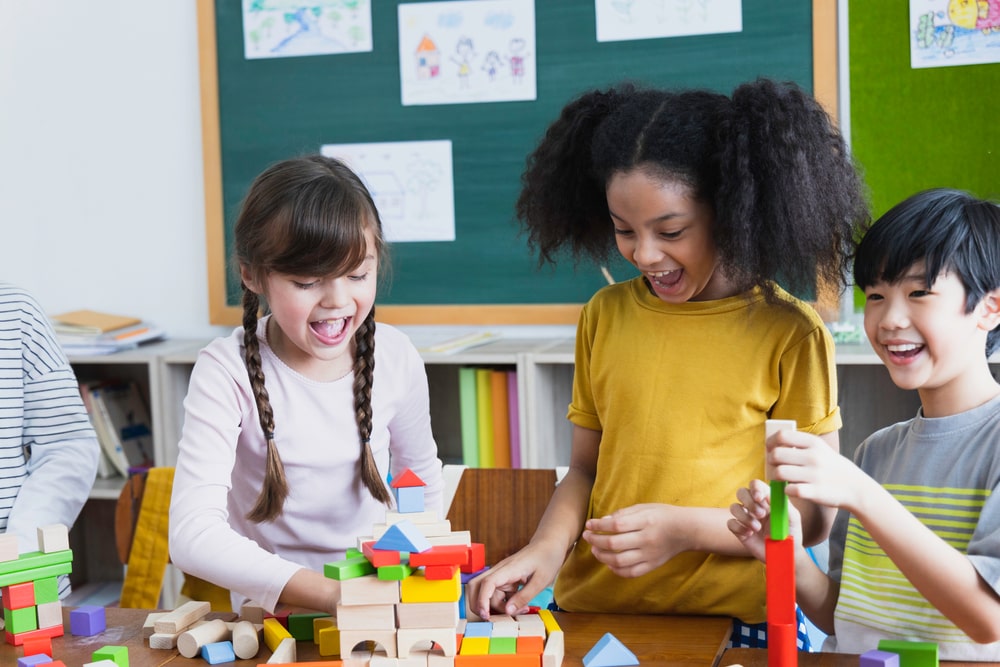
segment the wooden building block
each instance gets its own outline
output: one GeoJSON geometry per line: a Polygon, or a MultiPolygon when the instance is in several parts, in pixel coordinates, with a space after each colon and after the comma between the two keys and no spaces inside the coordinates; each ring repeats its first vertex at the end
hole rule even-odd
{"type": "Polygon", "coordinates": [[[106,617],[104,607],[93,605],[82,605],[70,611],[70,626],[71,634],[78,636],[91,636],[103,632],[106,628],[106,617]]]}
{"type": "Polygon", "coordinates": [[[533,636],[518,636],[516,639],[516,653],[527,653],[537,655],[541,655],[545,647],[545,641],[543,637],[531,635],[533,636]]]}
{"type": "Polygon", "coordinates": [[[396,629],[395,614],[395,605],[391,604],[371,605],[354,605],[346,606],[342,604],[337,605],[337,626],[342,632],[346,630],[392,630],[396,629]]]}
{"type": "Polygon", "coordinates": [[[201,648],[200,655],[207,663],[212,665],[233,662],[236,658],[231,641],[226,640],[210,643],[205,645],[201,648]]]}
{"type": "Polygon", "coordinates": [[[402,603],[396,605],[397,627],[404,628],[447,627],[455,628],[459,620],[459,608],[457,603],[449,602],[432,602],[430,603],[402,603]]]}
{"type": "Polygon", "coordinates": [[[874,649],[866,652],[860,655],[859,663],[859,667],[900,667],[900,656],[896,653],[874,649]]]}
{"type": "Polygon", "coordinates": [[[3,609],[4,626],[7,631],[15,635],[27,633],[38,629],[36,612],[33,606],[16,609],[3,609]]]}
{"type": "Polygon", "coordinates": [[[401,513],[418,513],[423,512],[425,508],[424,499],[424,489],[421,487],[403,487],[394,489],[396,497],[398,511],[401,513]]]}
{"type": "Polygon", "coordinates": [[[400,581],[400,592],[401,602],[458,602],[462,593],[462,587],[458,573],[450,580],[428,581],[420,571],[400,581]]]}
{"type": "Polygon", "coordinates": [[[237,658],[246,660],[256,657],[259,651],[259,632],[256,626],[248,620],[242,620],[234,624],[231,633],[234,652],[237,658]]]}
{"type": "Polygon", "coordinates": [[[376,540],[375,548],[386,550],[397,550],[411,553],[424,551],[432,547],[428,539],[412,521],[404,520],[390,526],[380,538],[376,540]]]}
{"type": "Polygon", "coordinates": [[[149,639],[155,632],[155,621],[170,612],[154,612],[149,614],[148,613],[142,628],[142,635],[143,639],[149,639]]]}
{"type": "Polygon", "coordinates": [[[119,667],[129,667],[128,650],[126,646],[120,646],[108,645],[97,650],[92,653],[92,659],[96,661],[99,660],[110,660],[119,667]]]}
{"type": "Polygon", "coordinates": [[[4,633],[5,639],[8,644],[16,646],[21,646],[26,641],[41,637],[55,638],[64,635],[64,629],[62,624],[48,628],[41,628],[28,632],[15,634],[6,629],[4,633]]]}
{"type": "Polygon", "coordinates": [[[363,556],[358,556],[351,558],[324,564],[324,575],[329,578],[341,581],[376,573],[375,567],[363,556]]]}
{"type": "Polygon", "coordinates": [[[341,597],[340,604],[347,605],[380,604],[394,604],[400,601],[399,585],[397,581],[380,579],[376,576],[371,575],[341,581],[341,597]]]}
{"type": "Polygon", "coordinates": [[[397,657],[404,658],[408,657],[413,646],[422,641],[429,640],[437,644],[446,656],[455,656],[457,647],[456,642],[455,627],[437,628],[406,628],[397,630],[397,657]]]}
{"type": "Polygon", "coordinates": [[[58,577],[52,576],[36,579],[34,581],[34,590],[35,604],[42,604],[59,600],[58,577]]]}
{"type": "Polygon", "coordinates": [[[178,634],[206,616],[211,610],[210,603],[206,601],[189,601],[158,619],[154,625],[155,633],[178,634]]]}
{"type": "Polygon", "coordinates": [[[70,549],[68,527],[62,524],[53,524],[36,528],[39,550],[43,553],[51,553],[55,552],[66,551],[70,549]]]}
{"type": "Polygon", "coordinates": [[[298,641],[313,641],[314,637],[313,633],[314,623],[314,619],[329,618],[330,614],[319,612],[311,612],[309,613],[293,613],[289,615],[287,628],[292,636],[298,641]]]}
{"type": "Polygon", "coordinates": [[[453,565],[462,566],[469,562],[469,548],[464,545],[437,545],[423,552],[410,554],[409,564],[414,567],[437,565],[453,565]]]}
{"type": "Polygon", "coordinates": [[[414,568],[404,563],[382,566],[377,569],[377,579],[385,581],[398,582],[403,580],[412,575],[414,568]]]}
{"type": "Polygon", "coordinates": [[[789,624],[796,624],[794,561],[794,543],[792,539],[775,540],[771,538],[765,538],[766,560],[766,606],[768,623],[789,624]]]}
{"type": "Polygon", "coordinates": [[[52,659],[53,655],[52,642],[50,637],[38,637],[24,641],[23,646],[23,652],[25,656],[38,655],[45,655],[52,659]]]}
{"type": "Polygon", "coordinates": [[[427,538],[428,542],[433,546],[446,545],[462,545],[467,546],[472,544],[470,531],[466,530],[452,531],[449,535],[431,536],[427,538]]]}
{"type": "Polygon", "coordinates": [[[459,651],[459,655],[487,655],[489,652],[489,636],[471,636],[467,634],[463,636],[459,651]]]}
{"type": "Polygon", "coordinates": [[[477,573],[483,570],[486,566],[485,551],[485,545],[482,543],[469,543],[469,555],[466,564],[460,568],[462,572],[468,574],[477,573]]]}
{"type": "Polygon", "coordinates": [[[263,619],[263,632],[265,644],[272,652],[276,651],[280,643],[285,639],[290,638],[294,639],[285,626],[280,623],[279,619],[272,617],[263,619]]]}
{"type": "Polygon", "coordinates": [[[560,630],[554,630],[549,633],[545,643],[545,647],[542,654],[542,667],[560,667],[563,661],[565,654],[565,642],[564,633],[560,630]]]}
{"type": "Polygon", "coordinates": [[[489,643],[489,653],[492,655],[504,655],[517,653],[517,637],[501,637],[491,636],[489,643]]]}
{"type": "Polygon", "coordinates": [[[17,660],[17,667],[35,667],[39,665],[46,664],[51,667],[52,659],[49,655],[42,653],[44,654],[29,655],[27,654],[17,660]]]}
{"type": "Polygon", "coordinates": [[[626,667],[640,664],[637,657],[611,633],[605,633],[583,657],[583,663],[585,667],[626,667]]]}
{"type": "Polygon", "coordinates": [[[432,651],[427,656],[427,667],[455,667],[455,656],[446,656],[437,651],[432,651]]]}
{"type": "Polygon", "coordinates": [[[427,510],[418,512],[409,512],[405,513],[395,510],[387,510],[384,523],[388,525],[394,524],[404,520],[408,520],[418,525],[436,522],[440,520],[438,513],[431,510],[427,510]]]}
{"type": "Polygon", "coordinates": [[[388,657],[397,657],[396,630],[346,630],[340,627],[340,654],[345,663],[346,667],[348,660],[356,661],[354,649],[364,642],[370,641],[375,642],[388,657]],[[344,656],[351,656],[349,659],[344,656]]]}
{"type": "Polygon", "coordinates": [[[19,560],[19,549],[16,535],[11,533],[0,534],[0,563],[19,560]]]}
{"type": "MultiPolygon", "coordinates": [[[[225,622],[219,619],[202,622],[193,625],[178,635],[176,639],[176,648],[181,655],[187,658],[193,658],[199,655],[204,646],[222,641],[231,638],[231,633],[225,622]]],[[[214,649],[218,652],[222,649],[214,649]]]]}
{"type": "Polygon", "coordinates": [[[296,640],[289,635],[281,640],[272,651],[272,655],[266,664],[293,663],[297,661],[297,647],[296,640]]]}
{"type": "Polygon", "coordinates": [[[518,636],[522,637],[527,636],[540,637],[544,639],[547,633],[544,622],[538,614],[525,614],[515,616],[518,626],[518,636]]]}
{"type": "Polygon", "coordinates": [[[340,634],[339,629],[335,626],[321,628],[314,634],[318,645],[318,652],[320,656],[340,656],[340,634]]]}
{"type": "Polygon", "coordinates": [[[396,565],[401,563],[401,553],[396,550],[383,550],[375,548],[375,540],[366,542],[362,546],[362,552],[365,558],[376,568],[391,565],[396,565]]]}
{"type": "Polygon", "coordinates": [[[157,633],[155,632],[148,637],[149,649],[170,650],[176,649],[177,644],[177,640],[181,633],[157,633]]]}
{"type": "Polygon", "coordinates": [[[56,601],[36,605],[37,623],[39,628],[47,628],[55,626],[62,626],[63,622],[63,606],[61,601],[56,601]]]}
{"type": "Polygon", "coordinates": [[[552,632],[561,631],[561,629],[551,611],[547,609],[541,609],[538,613],[539,618],[542,620],[547,633],[551,634],[552,632]]]}
{"type": "Polygon", "coordinates": [[[939,663],[938,650],[938,644],[931,642],[881,639],[878,645],[878,650],[899,654],[899,661],[900,667],[938,667],[939,663]]]}
{"type": "Polygon", "coordinates": [[[428,565],[424,567],[424,577],[429,581],[433,581],[450,580],[458,574],[459,570],[459,566],[455,565],[428,565]]]}
{"type": "Polygon", "coordinates": [[[35,596],[35,585],[33,580],[20,583],[0,587],[0,595],[2,599],[3,608],[12,610],[32,607],[37,604],[35,596]]]}
{"type": "Polygon", "coordinates": [[[250,601],[242,605],[240,611],[240,618],[256,625],[262,624],[265,614],[263,607],[256,602],[250,601]]]}

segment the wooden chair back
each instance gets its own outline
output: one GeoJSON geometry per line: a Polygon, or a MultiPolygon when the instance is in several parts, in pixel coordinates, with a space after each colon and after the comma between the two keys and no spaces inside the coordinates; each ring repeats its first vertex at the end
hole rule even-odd
{"type": "Polygon", "coordinates": [[[514,553],[527,544],[534,533],[555,488],[557,476],[554,469],[490,469],[468,468],[463,471],[447,516],[453,531],[470,530],[472,542],[482,542],[485,546],[487,565],[494,565],[504,558],[514,553]]]}

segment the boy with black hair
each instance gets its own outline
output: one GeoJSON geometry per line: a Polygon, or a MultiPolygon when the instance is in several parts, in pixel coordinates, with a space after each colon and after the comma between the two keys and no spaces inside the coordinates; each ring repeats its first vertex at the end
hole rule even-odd
{"type": "MultiPolygon", "coordinates": [[[[1000,660],[1000,388],[987,361],[1000,340],[1000,206],[956,190],[938,189],[918,193],[890,210],[872,226],[856,248],[854,281],[865,293],[864,329],[897,387],[918,392],[922,407],[913,419],[881,429],[858,447],[853,464],[813,435],[792,430],[778,432],[767,441],[767,460],[790,496],[841,509],[830,537],[830,570],[825,575],[803,551],[794,506],[789,511],[797,546],[795,573],[798,604],[818,627],[830,635],[823,649],[857,654],[875,648],[881,638],[936,641],[942,660],[1000,660]]],[[[768,485],[758,480],[738,491],[729,528],[762,561],[769,508],[768,485]]]]}

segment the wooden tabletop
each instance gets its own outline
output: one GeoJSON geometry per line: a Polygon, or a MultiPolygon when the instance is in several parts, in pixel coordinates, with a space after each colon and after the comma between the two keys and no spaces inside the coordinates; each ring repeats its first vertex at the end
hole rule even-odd
{"type": "MultiPolygon", "coordinates": [[[[855,654],[827,653],[800,653],[798,655],[798,667],[859,667],[859,656],[855,654]]],[[[744,667],[767,667],[767,649],[728,649],[724,653],[718,667],[731,667],[738,664],[744,667]]],[[[975,662],[963,662],[941,661],[941,664],[950,667],[986,667],[997,663],[975,662]]]]}
{"type": "MultiPolygon", "coordinates": [[[[732,628],[730,618],[713,617],[641,616],[573,613],[555,613],[556,618],[565,634],[565,667],[581,667],[583,657],[606,632],[610,632],[635,654],[643,667],[713,667],[722,655],[732,628]]],[[[201,658],[189,659],[183,657],[175,650],[150,649],[142,636],[141,627],[149,612],[145,610],[110,608],[106,609],[107,629],[98,635],[87,637],[72,636],[69,632],[68,609],[64,609],[65,635],[52,640],[54,658],[62,660],[69,667],[77,667],[91,661],[93,652],[107,645],[128,646],[130,667],[154,667],[207,664],[201,658]]],[[[0,643],[0,665],[13,665],[22,654],[21,648],[0,643]]],[[[302,661],[326,659],[320,657],[313,643],[304,641],[297,644],[298,659],[302,661]]],[[[250,660],[238,660],[226,665],[253,666],[266,662],[270,654],[262,641],[258,657],[250,660]]],[[[212,614],[227,621],[235,619],[235,614],[212,614]]]]}

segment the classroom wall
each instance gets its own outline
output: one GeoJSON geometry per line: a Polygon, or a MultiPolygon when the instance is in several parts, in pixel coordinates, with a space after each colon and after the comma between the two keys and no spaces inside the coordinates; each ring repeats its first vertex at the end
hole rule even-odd
{"type": "Polygon", "coordinates": [[[32,291],[49,313],[88,308],[141,316],[165,328],[172,337],[209,337],[229,329],[209,326],[205,252],[196,15],[194,0],[45,0],[0,0],[0,265],[0,281],[14,282],[32,291]]]}

